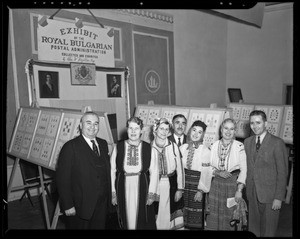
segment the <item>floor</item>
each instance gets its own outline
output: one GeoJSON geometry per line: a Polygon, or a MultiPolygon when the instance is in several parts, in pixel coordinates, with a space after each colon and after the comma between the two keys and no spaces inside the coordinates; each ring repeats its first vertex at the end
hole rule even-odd
{"type": "MultiPolygon", "coordinates": [[[[43,205],[43,201],[41,196],[33,196],[32,201],[33,205],[31,205],[29,199],[25,197],[21,200],[16,200],[8,203],[7,229],[11,232],[21,229],[46,229],[46,222],[44,214],[43,205]]],[[[292,215],[293,211],[292,199],[290,204],[283,203],[283,206],[281,210],[279,225],[277,232],[277,237],[293,237],[293,225],[292,221],[293,217],[292,215]]],[[[52,220],[57,200],[57,195],[52,194],[50,199],[47,195],[47,201],[50,223],[52,220]]],[[[116,213],[110,215],[106,228],[112,230],[119,230],[116,213]]],[[[56,229],[65,231],[65,216],[59,216],[56,226],[56,229]]],[[[50,230],[49,232],[54,231],[50,230]]]]}

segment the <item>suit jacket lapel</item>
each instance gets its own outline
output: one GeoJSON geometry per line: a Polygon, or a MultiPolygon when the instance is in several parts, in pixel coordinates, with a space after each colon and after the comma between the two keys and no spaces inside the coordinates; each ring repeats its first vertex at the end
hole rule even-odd
{"type": "Polygon", "coordinates": [[[267,132],[262,142],[261,143],[261,147],[264,149],[268,144],[270,140],[271,136],[272,135],[268,132],[267,132]]]}
{"type": "Polygon", "coordinates": [[[251,160],[253,163],[254,164],[256,159],[255,158],[257,153],[256,150],[256,142],[255,138],[256,140],[255,136],[253,136],[250,143],[251,156],[251,160]]]}
{"type": "Polygon", "coordinates": [[[260,149],[259,149],[258,153],[259,153],[261,154],[268,146],[271,136],[271,134],[267,132],[267,133],[264,138],[262,142],[261,143],[260,149]]]}
{"type": "Polygon", "coordinates": [[[169,138],[169,140],[170,140],[175,143],[176,143],[175,138],[173,133],[169,138]]]}
{"type": "Polygon", "coordinates": [[[184,134],[184,137],[183,144],[187,142],[187,135],[184,134]]]}

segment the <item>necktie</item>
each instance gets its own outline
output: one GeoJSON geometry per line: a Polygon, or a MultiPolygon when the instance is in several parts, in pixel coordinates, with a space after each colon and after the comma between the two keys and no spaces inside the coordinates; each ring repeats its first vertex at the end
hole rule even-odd
{"type": "Polygon", "coordinates": [[[181,141],[179,137],[178,139],[178,147],[182,146],[181,145],[181,141]]]}
{"type": "Polygon", "coordinates": [[[97,156],[100,156],[99,152],[94,140],[91,140],[91,141],[93,145],[93,150],[97,156]]]}
{"type": "Polygon", "coordinates": [[[260,136],[258,136],[258,139],[256,145],[256,151],[258,151],[261,145],[260,140],[260,136]]]}

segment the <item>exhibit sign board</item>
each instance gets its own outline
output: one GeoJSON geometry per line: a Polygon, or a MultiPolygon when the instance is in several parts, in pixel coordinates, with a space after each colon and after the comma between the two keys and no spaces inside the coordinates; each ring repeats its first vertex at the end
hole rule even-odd
{"type": "MultiPolygon", "coordinates": [[[[108,67],[115,67],[114,58],[114,35],[109,33],[113,29],[105,27],[105,28],[89,26],[85,24],[80,28],[76,27],[74,22],[60,21],[46,18],[47,24],[38,24],[37,32],[38,40],[38,59],[44,61],[69,62],[74,62],[91,63],[97,66],[108,67]]],[[[39,16],[39,23],[43,20],[41,16],[39,16]]]]}

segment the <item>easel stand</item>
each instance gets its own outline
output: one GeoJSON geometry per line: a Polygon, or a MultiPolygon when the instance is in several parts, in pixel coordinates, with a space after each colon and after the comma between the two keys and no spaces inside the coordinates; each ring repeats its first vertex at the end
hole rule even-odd
{"type": "Polygon", "coordinates": [[[56,205],[56,206],[53,218],[51,225],[51,228],[49,229],[56,229],[57,224],[59,216],[63,215],[64,214],[60,212],[59,200],[56,205]]]}
{"type": "Polygon", "coordinates": [[[17,191],[22,190],[36,186],[40,185],[42,190],[43,205],[45,216],[47,229],[50,229],[50,225],[48,207],[46,197],[46,192],[45,188],[47,185],[51,180],[52,179],[48,179],[44,180],[42,169],[42,167],[38,165],[39,175],[40,182],[35,182],[34,184],[30,184],[14,187],[12,187],[12,183],[15,176],[16,171],[18,164],[19,166],[20,158],[16,158],[16,159],[13,166],[12,173],[11,173],[8,185],[7,195],[8,199],[10,194],[12,191],[17,191]]]}
{"type": "MultiPolygon", "coordinates": [[[[19,200],[20,202],[27,194],[27,197],[29,200],[32,206],[34,206],[32,201],[31,196],[30,190],[31,188],[35,188],[40,186],[40,181],[38,169],[38,166],[34,164],[25,162],[26,161],[23,161],[19,164],[20,168],[20,172],[21,172],[24,184],[25,187],[25,185],[27,186],[24,190],[24,192],[22,196],[19,200]]],[[[52,198],[50,196],[51,194],[48,188],[48,185],[51,184],[52,180],[46,179],[44,177],[45,184],[45,188],[46,192],[50,199],[52,198]]],[[[42,171],[43,173],[44,175],[44,171],[42,171]]],[[[40,192],[40,196],[42,195],[40,192]]]]}

